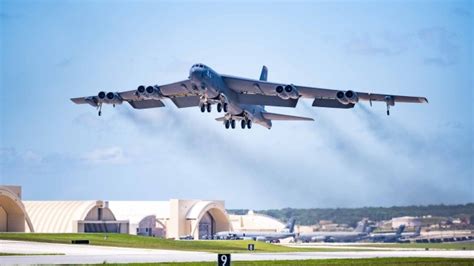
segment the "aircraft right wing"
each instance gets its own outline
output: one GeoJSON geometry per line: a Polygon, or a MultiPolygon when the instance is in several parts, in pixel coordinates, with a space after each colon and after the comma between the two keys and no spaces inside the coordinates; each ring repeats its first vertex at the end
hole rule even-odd
{"type": "Polygon", "coordinates": [[[333,108],[352,108],[358,101],[368,101],[372,104],[373,100],[387,103],[387,114],[389,106],[394,106],[396,102],[405,103],[428,103],[427,98],[423,97],[370,93],[350,90],[338,90],[278,83],[264,81],[237,77],[226,75],[222,75],[225,82],[230,88],[242,96],[245,95],[245,98],[253,98],[254,104],[258,104],[274,106],[281,106],[294,107],[299,98],[308,98],[313,99],[313,106],[333,108]],[[272,96],[280,98],[285,104],[270,101],[269,104],[264,104],[264,100],[260,102],[257,98],[262,96],[272,96]]]}

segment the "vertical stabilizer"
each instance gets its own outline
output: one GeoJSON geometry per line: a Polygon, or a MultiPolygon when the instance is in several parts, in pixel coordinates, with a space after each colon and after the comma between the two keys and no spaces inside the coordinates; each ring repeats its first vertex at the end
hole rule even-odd
{"type": "Polygon", "coordinates": [[[286,231],[290,233],[293,233],[294,231],[295,224],[296,220],[294,217],[292,217],[287,221],[289,222],[285,225],[284,229],[285,233],[286,231]]]}
{"type": "Polygon", "coordinates": [[[267,81],[268,75],[268,70],[266,66],[264,65],[262,68],[261,74],[260,76],[260,80],[263,81],[267,81]]]}
{"type": "Polygon", "coordinates": [[[400,225],[396,232],[396,236],[400,236],[403,232],[405,228],[405,225],[403,224],[401,225],[400,225]]]}
{"type": "Polygon", "coordinates": [[[364,220],[358,222],[357,226],[354,230],[354,232],[362,233],[366,231],[368,221],[366,219],[362,219],[364,220]]]}

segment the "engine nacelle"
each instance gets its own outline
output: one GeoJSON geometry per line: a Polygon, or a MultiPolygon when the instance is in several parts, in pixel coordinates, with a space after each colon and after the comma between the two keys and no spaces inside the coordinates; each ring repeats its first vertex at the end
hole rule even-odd
{"type": "Polygon", "coordinates": [[[142,85],[140,85],[137,89],[136,94],[140,97],[146,99],[153,99],[158,100],[163,98],[161,91],[158,86],[148,86],[146,87],[142,85]]]}
{"type": "Polygon", "coordinates": [[[288,94],[289,98],[294,99],[295,99],[299,98],[299,94],[296,88],[293,84],[289,84],[291,85],[287,85],[284,87],[284,91],[288,94]]]}
{"type": "Polygon", "coordinates": [[[356,104],[359,100],[359,98],[356,92],[352,91],[353,90],[349,90],[345,92],[345,97],[348,101],[350,103],[356,104]]]}
{"type": "Polygon", "coordinates": [[[278,85],[275,90],[277,94],[277,96],[285,100],[289,99],[290,97],[285,90],[285,89],[282,85],[278,85]]]}
{"type": "Polygon", "coordinates": [[[256,241],[260,241],[264,242],[267,241],[267,238],[262,236],[259,236],[255,238],[256,241]]]}
{"type": "Polygon", "coordinates": [[[101,90],[98,94],[98,98],[100,101],[104,101],[106,98],[106,92],[102,91],[101,90]]]}
{"type": "Polygon", "coordinates": [[[345,105],[349,104],[349,100],[346,97],[345,93],[342,91],[338,91],[336,94],[336,98],[340,103],[345,105]]]}
{"type": "Polygon", "coordinates": [[[116,92],[109,92],[106,94],[106,98],[104,99],[104,103],[113,104],[121,104],[123,100],[122,99],[120,95],[116,92]]]}

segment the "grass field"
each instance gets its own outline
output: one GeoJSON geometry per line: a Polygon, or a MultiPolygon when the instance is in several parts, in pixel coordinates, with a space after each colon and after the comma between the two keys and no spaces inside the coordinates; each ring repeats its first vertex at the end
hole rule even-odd
{"type": "Polygon", "coordinates": [[[399,248],[406,248],[437,249],[460,250],[474,250],[474,242],[467,242],[461,243],[457,242],[459,243],[402,243],[387,243],[373,244],[369,244],[359,245],[362,247],[378,247],[399,248]]]}
{"type": "MultiPolygon", "coordinates": [[[[232,265],[264,266],[267,265],[314,265],[318,266],[327,265],[359,265],[382,266],[399,266],[404,265],[425,266],[432,265],[465,266],[470,266],[474,265],[474,259],[456,259],[434,258],[374,258],[372,259],[334,259],[312,260],[275,261],[232,261],[232,265]]],[[[176,265],[189,266],[205,266],[216,265],[216,262],[193,262],[191,263],[168,263],[146,264],[127,264],[130,265],[142,266],[161,265],[172,266],[176,265]]],[[[107,264],[110,265],[125,265],[123,264],[107,264]]]]}
{"type": "MultiPolygon", "coordinates": [[[[131,235],[123,234],[108,234],[107,239],[103,233],[99,234],[55,234],[33,233],[0,233],[0,239],[11,240],[30,241],[54,243],[65,243],[70,244],[71,240],[84,239],[89,240],[91,245],[140,248],[195,251],[201,251],[219,253],[219,252],[236,253],[250,252],[247,249],[247,245],[251,243],[255,244],[256,250],[251,252],[286,252],[323,251],[335,252],[342,251],[348,251],[343,249],[319,248],[294,248],[260,242],[241,240],[209,240],[195,241],[181,240],[181,241],[131,235]]],[[[356,249],[349,249],[352,251],[359,251],[356,249]]]]}

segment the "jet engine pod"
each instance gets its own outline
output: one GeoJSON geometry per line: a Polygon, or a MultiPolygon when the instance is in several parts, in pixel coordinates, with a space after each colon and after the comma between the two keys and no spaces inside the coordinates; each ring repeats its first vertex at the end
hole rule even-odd
{"type": "Polygon", "coordinates": [[[98,98],[101,100],[104,100],[106,97],[106,92],[102,91],[101,90],[98,94],[98,98]]]}
{"type": "Polygon", "coordinates": [[[282,85],[278,85],[275,90],[277,94],[277,96],[279,96],[281,98],[286,100],[290,98],[290,95],[286,92],[284,87],[282,85]]]}
{"type": "Polygon", "coordinates": [[[345,105],[349,104],[349,101],[346,96],[344,92],[342,91],[338,91],[336,94],[336,99],[341,103],[345,105]]]}
{"type": "Polygon", "coordinates": [[[118,93],[116,92],[108,92],[106,95],[106,99],[104,99],[104,102],[110,104],[120,104],[122,103],[122,99],[118,93]]]}
{"type": "Polygon", "coordinates": [[[163,95],[162,95],[160,90],[158,86],[148,86],[146,87],[142,85],[141,85],[137,88],[136,95],[137,95],[145,99],[161,99],[163,95]]]}
{"type": "Polygon", "coordinates": [[[345,92],[345,96],[349,103],[353,103],[354,104],[358,102],[359,101],[359,97],[358,97],[357,93],[351,90],[349,90],[345,92]]]}
{"type": "Polygon", "coordinates": [[[142,94],[145,93],[145,86],[141,85],[139,86],[138,86],[137,90],[138,94],[142,94]]]}
{"type": "Polygon", "coordinates": [[[288,94],[289,98],[296,99],[299,97],[299,94],[296,88],[293,84],[289,84],[284,87],[285,92],[288,94]]]}
{"type": "Polygon", "coordinates": [[[154,87],[152,86],[148,86],[146,87],[146,91],[148,94],[152,94],[154,91],[154,87]]]}

